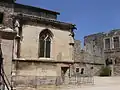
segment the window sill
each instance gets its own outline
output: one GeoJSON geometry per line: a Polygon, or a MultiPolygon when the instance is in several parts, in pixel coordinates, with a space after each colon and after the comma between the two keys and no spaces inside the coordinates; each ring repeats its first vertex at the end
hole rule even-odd
{"type": "Polygon", "coordinates": [[[40,60],[54,60],[51,58],[46,58],[42,57],[44,58],[41,57],[37,59],[40,60]]]}

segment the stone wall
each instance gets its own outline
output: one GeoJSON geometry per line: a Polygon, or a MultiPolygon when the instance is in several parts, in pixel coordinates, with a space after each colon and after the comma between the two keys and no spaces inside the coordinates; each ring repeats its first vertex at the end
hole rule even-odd
{"type": "MultiPolygon", "coordinates": [[[[95,75],[99,75],[102,65],[103,67],[104,61],[101,55],[97,55],[96,54],[101,53],[99,52],[101,51],[94,51],[97,52],[99,53],[96,53],[95,52],[95,56],[93,53],[93,49],[89,48],[94,45],[93,44],[92,42],[90,45],[90,41],[94,40],[93,39],[93,37],[91,36],[87,36],[89,37],[85,37],[85,46],[86,44],[85,49],[86,50],[82,49],[81,50],[80,41],[78,40],[76,40],[74,46],[74,57],[75,63],[74,68],[74,72],[76,72],[76,68],[79,68],[80,73],[81,71],[81,69],[84,68],[84,74],[90,76],[90,74],[95,75]],[[93,68],[93,69],[90,68],[94,67],[93,68]]],[[[95,49],[97,50],[99,46],[95,46],[95,49]]],[[[96,44],[98,45],[101,43],[97,44],[99,43],[96,44]]]]}
{"type": "Polygon", "coordinates": [[[24,86],[28,87],[27,86],[33,87],[37,85],[37,86],[42,85],[48,84],[52,84],[54,85],[56,80],[57,74],[57,65],[53,63],[48,63],[34,62],[28,61],[30,62],[26,61],[13,61],[13,65],[12,76],[13,74],[12,80],[14,87],[24,86]]]}
{"type": "MultiPolygon", "coordinates": [[[[60,63],[52,63],[36,61],[29,61],[25,60],[27,61],[17,60],[13,60],[12,75],[12,82],[14,87],[32,87],[30,88],[35,87],[33,88],[38,87],[40,87],[42,85],[53,85],[57,84],[58,85],[62,84],[61,69],[61,67],[66,67],[70,66],[68,64],[60,63]]],[[[69,74],[69,68],[66,72],[65,77],[66,78],[69,80],[68,78],[69,74]]]]}
{"type": "Polygon", "coordinates": [[[57,68],[56,64],[48,63],[33,62],[26,62],[22,61],[24,62],[20,61],[22,62],[17,61],[16,74],[16,75],[31,76],[56,76],[57,75],[56,70],[57,69],[56,66],[57,68]]]}
{"type": "Polygon", "coordinates": [[[84,44],[85,52],[91,56],[91,60],[90,58],[89,62],[93,61],[91,62],[95,63],[104,64],[104,46],[103,42],[104,34],[103,33],[99,33],[95,34],[87,36],[84,37],[84,42],[85,46],[84,44]]]}
{"type": "Polygon", "coordinates": [[[114,76],[119,75],[120,69],[119,62],[120,64],[120,56],[119,58],[120,50],[120,43],[119,45],[120,37],[119,39],[120,35],[120,30],[118,29],[114,30],[112,30],[106,33],[99,33],[87,36],[84,38],[85,44],[85,51],[89,53],[94,55],[93,59],[96,60],[95,57],[99,57],[99,59],[101,58],[101,60],[99,60],[100,62],[101,63],[105,64],[105,60],[110,59],[108,60],[112,60],[113,67],[112,72],[114,76]],[[114,42],[114,37],[118,37],[119,41],[117,41],[118,47],[113,46],[115,45],[114,42]],[[110,43],[105,43],[105,39],[109,39],[110,41],[110,43]],[[105,48],[106,44],[107,45],[110,44],[110,48],[105,48]]]}
{"type": "Polygon", "coordinates": [[[81,51],[82,47],[81,49],[81,44],[80,40],[75,40],[74,43],[75,41],[74,46],[74,52],[73,57],[74,55],[74,61],[79,61],[83,59],[83,55],[81,51]]]}
{"type": "Polygon", "coordinates": [[[76,71],[76,68],[79,68],[79,73],[78,71],[79,75],[88,76],[86,77],[95,76],[99,76],[100,74],[101,68],[105,65],[94,65],[90,63],[83,63],[85,64],[81,63],[78,63],[74,64],[74,70],[73,68],[74,72],[72,75],[75,75],[76,71]],[[81,73],[81,69],[84,69],[84,73],[82,75],[81,73]]]}
{"type": "Polygon", "coordinates": [[[103,50],[104,49],[103,46],[104,48],[103,42],[104,34],[102,33],[98,33],[96,34],[95,34],[87,36],[84,37],[84,43],[85,51],[93,55],[99,56],[102,57],[104,53],[103,50]]]}
{"type": "MultiPolygon", "coordinates": [[[[48,29],[53,33],[53,36],[51,44],[51,57],[49,57],[53,60],[64,61],[72,61],[72,55],[73,47],[70,45],[68,44],[72,41],[70,40],[73,39],[70,35],[69,37],[70,33],[69,31],[64,31],[57,29],[55,29],[48,27],[46,28],[48,29]]],[[[36,59],[38,58],[39,42],[39,35],[42,30],[47,29],[45,28],[47,27],[38,26],[24,25],[23,28],[23,40],[21,42],[21,58],[36,58],[36,59]]]]}
{"type": "Polygon", "coordinates": [[[10,27],[11,29],[13,24],[12,23],[12,19],[11,15],[13,14],[13,4],[11,4],[0,2],[0,13],[1,11],[4,15],[3,20],[3,25],[6,27],[10,27]]]}

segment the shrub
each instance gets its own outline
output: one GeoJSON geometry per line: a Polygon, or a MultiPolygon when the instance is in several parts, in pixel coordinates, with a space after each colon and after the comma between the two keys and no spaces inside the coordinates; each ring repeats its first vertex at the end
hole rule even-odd
{"type": "Polygon", "coordinates": [[[111,76],[111,71],[110,67],[102,67],[100,74],[100,76],[111,76]]]}

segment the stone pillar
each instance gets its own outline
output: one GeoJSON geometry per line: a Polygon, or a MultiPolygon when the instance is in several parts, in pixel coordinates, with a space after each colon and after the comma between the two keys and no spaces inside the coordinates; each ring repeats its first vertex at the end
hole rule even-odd
{"type": "Polygon", "coordinates": [[[12,29],[8,28],[7,28],[3,30],[0,30],[2,42],[1,40],[1,46],[3,57],[3,65],[4,71],[9,81],[11,82],[11,80],[12,74],[11,76],[12,68],[12,64],[13,54],[12,56],[13,52],[13,43],[14,37],[16,34],[12,29]]]}

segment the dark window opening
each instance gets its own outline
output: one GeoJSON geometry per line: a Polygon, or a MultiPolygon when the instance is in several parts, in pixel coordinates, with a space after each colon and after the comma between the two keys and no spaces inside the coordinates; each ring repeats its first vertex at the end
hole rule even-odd
{"type": "Polygon", "coordinates": [[[0,13],[0,24],[4,23],[3,22],[3,13],[0,13]]]}
{"type": "Polygon", "coordinates": [[[45,48],[46,52],[46,57],[49,58],[50,58],[50,52],[51,42],[49,37],[46,41],[46,50],[45,48]]]}
{"type": "Polygon", "coordinates": [[[118,48],[119,46],[119,37],[113,37],[114,44],[114,48],[118,48]]]}
{"type": "Polygon", "coordinates": [[[44,40],[40,40],[40,56],[38,57],[44,57],[44,47],[45,41],[44,40]]]}
{"type": "Polygon", "coordinates": [[[78,73],[79,72],[79,68],[76,68],[76,72],[78,73]]]}
{"type": "Polygon", "coordinates": [[[108,38],[109,39],[105,39],[105,49],[110,49],[110,39],[108,38]]]}
{"type": "Polygon", "coordinates": [[[81,69],[81,74],[84,74],[84,68],[81,69]]]}

